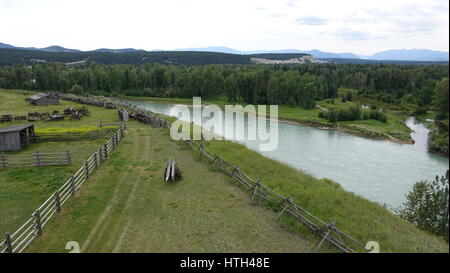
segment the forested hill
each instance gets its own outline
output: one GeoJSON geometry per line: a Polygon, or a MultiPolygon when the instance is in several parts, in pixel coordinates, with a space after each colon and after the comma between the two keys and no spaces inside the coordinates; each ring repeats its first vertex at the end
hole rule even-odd
{"type": "MultiPolygon", "coordinates": [[[[103,64],[133,64],[158,63],[168,65],[198,65],[221,64],[238,64],[242,65],[251,64],[251,58],[258,58],[270,60],[285,60],[303,57],[310,54],[298,53],[280,53],[242,54],[234,54],[215,52],[187,51],[135,51],[115,53],[114,52],[92,51],[55,52],[35,50],[15,49],[0,49],[0,65],[30,64],[56,62],[61,63],[92,62],[103,64]]],[[[417,65],[440,64],[447,64],[447,62],[428,62],[406,61],[386,61],[355,59],[318,59],[332,63],[347,63],[360,64],[375,63],[398,64],[413,64],[417,65]]]]}
{"type": "Polygon", "coordinates": [[[158,63],[172,65],[197,65],[220,64],[251,64],[251,58],[264,58],[274,60],[283,60],[302,57],[309,54],[296,53],[282,54],[265,54],[243,55],[212,52],[176,51],[141,51],[117,53],[92,51],[86,52],[54,52],[30,50],[12,49],[0,49],[0,65],[28,64],[53,62],[68,63],[84,61],[88,61],[103,64],[133,64],[158,63]]]}

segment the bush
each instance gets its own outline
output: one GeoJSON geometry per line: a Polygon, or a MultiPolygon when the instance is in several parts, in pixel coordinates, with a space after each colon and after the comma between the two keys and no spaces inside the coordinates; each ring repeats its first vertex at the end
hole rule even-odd
{"type": "Polygon", "coordinates": [[[345,121],[349,121],[360,120],[361,118],[361,112],[359,108],[354,106],[352,106],[346,109],[341,109],[337,111],[333,109],[327,112],[319,112],[318,116],[321,118],[325,118],[326,119],[330,122],[345,121]]]}
{"type": "Polygon", "coordinates": [[[79,84],[75,84],[70,88],[69,92],[73,94],[79,95],[83,94],[83,90],[82,86],[78,85],[79,84]]]}
{"type": "Polygon", "coordinates": [[[420,107],[420,106],[416,108],[414,112],[414,115],[419,116],[428,114],[427,113],[427,109],[424,107],[420,107]]]}
{"type": "Polygon", "coordinates": [[[433,182],[421,181],[415,184],[412,191],[407,194],[407,200],[402,207],[397,210],[399,216],[411,222],[420,228],[426,231],[442,237],[449,243],[449,173],[447,169],[446,174],[439,178],[437,175],[433,182]]]}
{"type": "Polygon", "coordinates": [[[330,122],[345,121],[354,121],[363,119],[364,120],[371,119],[380,121],[386,124],[387,120],[387,116],[381,112],[376,110],[366,111],[362,113],[359,107],[355,106],[350,106],[349,108],[336,110],[333,109],[327,112],[319,112],[317,117],[326,119],[330,122]]]}
{"type": "Polygon", "coordinates": [[[388,122],[387,121],[387,116],[381,112],[376,110],[372,110],[368,112],[364,112],[363,115],[362,114],[364,120],[371,119],[380,121],[384,123],[388,122]]]}
{"type": "Polygon", "coordinates": [[[346,109],[340,109],[338,112],[338,121],[351,121],[360,120],[361,118],[361,112],[359,108],[360,107],[352,106],[346,109]]]}
{"type": "Polygon", "coordinates": [[[352,93],[350,92],[348,92],[345,96],[346,101],[352,101],[353,97],[352,98],[352,93]]]}

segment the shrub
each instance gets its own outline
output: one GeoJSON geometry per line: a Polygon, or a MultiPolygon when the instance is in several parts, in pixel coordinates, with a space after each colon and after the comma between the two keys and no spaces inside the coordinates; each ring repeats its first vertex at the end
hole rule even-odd
{"type": "Polygon", "coordinates": [[[420,107],[420,106],[416,108],[414,112],[414,115],[419,116],[428,114],[427,113],[427,109],[424,107],[420,107]]]}
{"type": "Polygon", "coordinates": [[[433,182],[422,181],[418,182],[413,186],[413,190],[406,195],[407,200],[402,207],[397,210],[399,216],[411,222],[420,228],[426,231],[444,237],[448,244],[449,240],[449,173],[447,169],[446,174],[439,178],[437,175],[433,182]]]}

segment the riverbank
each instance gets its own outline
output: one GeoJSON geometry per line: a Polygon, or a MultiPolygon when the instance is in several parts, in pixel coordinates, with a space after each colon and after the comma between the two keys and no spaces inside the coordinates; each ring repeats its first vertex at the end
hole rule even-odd
{"type": "MultiPolygon", "coordinates": [[[[348,102],[344,103],[327,100],[318,101],[315,109],[307,110],[298,107],[283,105],[278,106],[279,111],[278,116],[280,122],[314,127],[319,129],[340,131],[357,136],[371,139],[389,141],[402,144],[413,144],[414,142],[411,137],[411,130],[405,123],[408,116],[398,111],[384,110],[389,120],[385,123],[374,120],[361,120],[349,122],[339,122],[333,123],[329,122],[325,119],[317,117],[319,113],[325,109],[346,107],[358,105],[358,102],[348,102]]],[[[121,96],[119,98],[144,102],[149,102],[165,104],[173,104],[192,105],[192,99],[184,98],[165,98],[143,97],[121,96]]],[[[202,105],[214,104],[224,109],[225,105],[231,104],[223,99],[214,99],[212,100],[202,100],[202,105]]]]}

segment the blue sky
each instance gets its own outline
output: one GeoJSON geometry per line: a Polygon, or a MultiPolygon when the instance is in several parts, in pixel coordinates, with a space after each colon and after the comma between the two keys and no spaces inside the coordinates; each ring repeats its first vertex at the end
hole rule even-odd
{"type": "Polygon", "coordinates": [[[381,0],[377,1],[349,0],[332,1],[328,0],[220,0],[166,0],[162,1],[112,0],[108,1],[80,0],[0,0],[0,42],[21,46],[30,46],[43,47],[56,44],[66,47],[87,50],[105,47],[112,48],[134,47],[148,50],[157,49],[171,49],[191,47],[226,46],[241,50],[308,49],[317,49],[334,52],[353,52],[357,54],[371,54],[385,49],[400,48],[410,49],[423,48],[446,51],[449,49],[449,5],[447,0],[381,0]]]}

